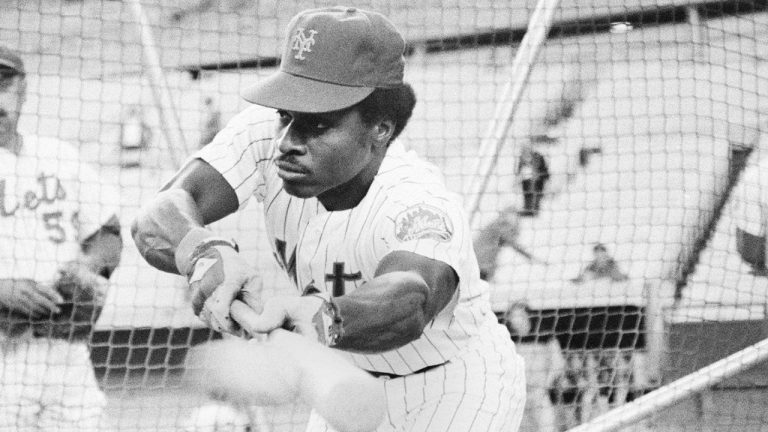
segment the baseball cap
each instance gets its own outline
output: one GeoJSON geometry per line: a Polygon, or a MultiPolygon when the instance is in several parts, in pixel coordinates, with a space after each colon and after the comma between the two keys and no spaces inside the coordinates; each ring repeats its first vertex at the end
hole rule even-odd
{"type": "Polygon", "coordinates": [[[303,112],[323,112],[334,111],[349,107],[361,101],[377,88],[392,88],[403,84],[405,40],[390,21],[381,14],[352,7],[337,6],[335,7],[305,10],[294,17],[289,23],[279,71],[243,91],[243,98],[252,103],[272,108],[303,112]]]}
{"type": "Polygon", "coordinates": [[[15,52],[4,46],[0,45],[0,68],[4,67],[11,69],[15,71],[19,74],[24,74],[25,72],[23,62],[19,56],[15,52]]]}

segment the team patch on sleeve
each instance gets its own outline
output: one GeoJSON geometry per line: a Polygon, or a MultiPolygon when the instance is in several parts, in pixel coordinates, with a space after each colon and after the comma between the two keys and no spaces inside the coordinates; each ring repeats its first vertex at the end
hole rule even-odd
{"type": "Polygon", "coordinates": [[[410,207],[398,214],[395,220],[395,234],[397,239],[401,241],[409,241],[419,239],[433,239],[439,241],[448,241],[452,238],[453,230],[453,225],[445,212],[438,208],[425,204],[417,204],[410,207]]]}

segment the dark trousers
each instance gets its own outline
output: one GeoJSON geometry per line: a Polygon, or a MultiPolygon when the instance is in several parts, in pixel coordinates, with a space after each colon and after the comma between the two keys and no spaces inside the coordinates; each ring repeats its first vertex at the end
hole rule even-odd
{"type": "Polygon", "coordinates": [[[543,191],[546,179],[542,178],[535,179],[527,179],[522,181],[522,185],[524,202],[524,209],[526,212],[535,214],[539,211],[541,199],[543,195],[543,191]]]}

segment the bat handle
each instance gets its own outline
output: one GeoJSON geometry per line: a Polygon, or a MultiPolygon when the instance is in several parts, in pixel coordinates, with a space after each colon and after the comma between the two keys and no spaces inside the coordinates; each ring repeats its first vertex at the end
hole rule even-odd
{"type": "Polygon", "coordinates": [[[254,327],[253,321],[259,318],[259,313],[249,306],[243,301],[235,298],[230,307],[230,315],[244,330],[247,335],[260,339],[264,339],[265,335],[259,333],[255,333],[250,330],[254,327]]]}
{"type": "Polygon", "coordinates": [[[236,299],[232,303],[230,307],[230,314],[235,321],[239,324],[244,327],[248,327],[248,324],[253,320],[254,316],[258,317],[258,314],[244,302],[241,300],[236,299]]]}

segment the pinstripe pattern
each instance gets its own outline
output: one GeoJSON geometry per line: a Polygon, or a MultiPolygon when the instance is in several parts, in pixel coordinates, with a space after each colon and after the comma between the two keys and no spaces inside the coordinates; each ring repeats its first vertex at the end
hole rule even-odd
{"type": "MultiPolygon", "coordinates": [[[[408,251],[448,263],[459,275],[459,289],[451,301],[425,329],[421,338],[398,349],[376,354],[346,354],[358,366],[367,370],[407,376],[386,382],[390,411],[390,430],[446,431],[500,430],[502,424],[519,422],[524,394],[522,362],[516,354],[506,330],[499,326],[488,302],[487,287],[480,279],[469,228],[458,196],[448,191],[436,168],[405,151],[399,143],[392,143],[368,194],[351,210],[328,212],[314,199],[299,199],[286,194],[271,159],[276,152],[269,123],[252,120],[265,112],[255,106],[236,117],[215,140],[196,155],[212,164],[235,189],[242,207],[252,195],[264,204],[266,228],[277,259],[294,280],[300,293],[309,283],[330,295],[335,287],[349,293],[372,278],[379,262],[392,251],[408,251]],[[426,367],[444,364],[425,373],[412,374],[426,367]]],[[[321,419],[314,419],[310,429],[320,431],[326,428],[321,419]]]]}
{"type": "MultiPolygon", "coordinates": [[[[513,432],[517,430],[521,422],[525,401],[525,385],[523,361],[515,352],[510,340],[502,330],[484,337],[445,365],[420,373],[393,379],[382,379],[388,403],[388,407],[385,420],[375,432],[513,432]]],[[[335,432],[325,421],[313,412],[308,423],[307,432],[335,432]]]]}

